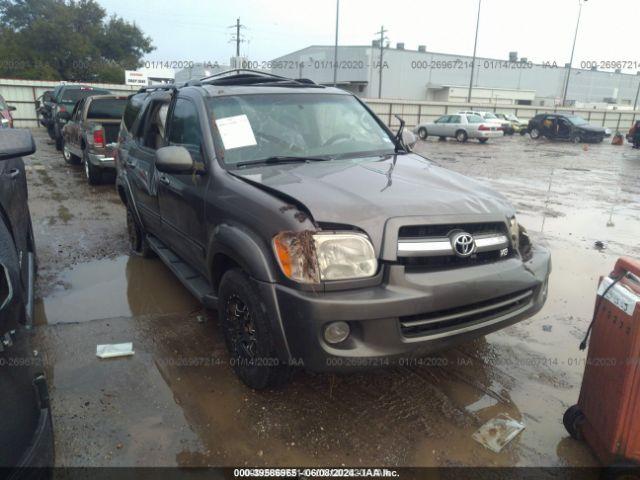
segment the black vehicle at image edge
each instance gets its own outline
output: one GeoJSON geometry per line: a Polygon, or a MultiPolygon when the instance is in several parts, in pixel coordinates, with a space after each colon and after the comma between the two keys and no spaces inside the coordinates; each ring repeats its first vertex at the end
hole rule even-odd
{"type": "Polygon", "coordinates": [[[34,240],[27,200],[27,186],[24,163],[21,157],[31,154],[36,150],[29,130],[6,129],[0,131],[0,469],[0,478],[20,479],[49,477],[54,458],[52,425],[47,386],[40,361],[31,344],[33,312],[33,298],[36,264],[34,240]]]}
{"type": "Polygon", "coordinates": [[[586,142],[601,143],[606,135],[606,131],[604,128],[592,125],[582,118],[576,115],[553,114],[543,113],[535,116],[529,121],[527,130],[529,131],[531,138],[535,140],[544,137],[555,140],[568,140],[575,143],[586,142]]]}
{"type": "Polygon", "coordinates": [[[285,383],[294,365],[318,372],[386,365],[455,345],[519,321],[539,311],[546,299],[551,264],[549,251],[531,243],[525,230],[516,222],[514,209],[503,196],[462,175],[447,170],[409,151],[416,138],[409,132],[392,133],[357,97],[341,90],[258,72],[233,70],[181,86],[146,87],[130,97],[123,116],[116,159],[118,192],[126,207],[131,250],[142,256],[157,254],[205,306],[216,308],[235,371],[248,386],[262,388],[285,383]]]}

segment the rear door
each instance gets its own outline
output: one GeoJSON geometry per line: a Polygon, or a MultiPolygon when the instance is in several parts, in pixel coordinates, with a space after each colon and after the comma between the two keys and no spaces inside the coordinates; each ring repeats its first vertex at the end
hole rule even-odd
{"type": "Polygon", "coordinates": [[[210,176],[205,165],[202,143],[203,133],[203,123],[195,101],[188,98],[178,98],[170,115],[168,144],[175,146],[182,146],[188,150],[194,161],[195,171],[182,173],[159,173],[158,195],[162,220],[162,238],[172,250],[195,268],[202,270],[205,257],[205,240],[204,197],[210,176]]]}
{"type": "Polygon", "coordinates": [[[127,154],[123,161],[123,167],[126,172],[138,212],[145,229],[149,232],[156,234],[161,232],[161,222],[158,199],[158,180],[155,168],[155,154],[157,149],[165,144],[164,133],[164,126],[161,111],[168,107],[168,98],[149,98],[145,104],[140,121],[134,127],[131,140],[127,144],[127,154]]]}
{"type": "Polygon", "coordinates": [[[462,122],[461,115],[457,114],[455,115],[451,115],[446,125],[446,129],[445,131],[447,136],[453,137],[458,130],[463,127],[462,122]]]}

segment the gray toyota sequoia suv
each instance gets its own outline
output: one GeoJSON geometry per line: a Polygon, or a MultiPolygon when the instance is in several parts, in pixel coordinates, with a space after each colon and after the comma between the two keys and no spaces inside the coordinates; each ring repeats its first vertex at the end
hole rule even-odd
{"type": "Polygon", "coordinates": [[[360,99],[342,90],[258,72],[235,70],[178,86],[145,87],[129,98],[121,124],[116,158],[118,191],[127,208],[127,224],[132,251],[143,256],[157,255],[204,305],[217,310],[234,370],[247,385],[259,389],[285,383],[295,365],[314,371],[331,371],[391,364],[461,343],[517,322],[538,312],[546,299],[551,254],[533,243],[514,217],[515,210],[503,196],[469,178],[440,167],[409,150],[415,140],[409,132],[392,133],[360,99]]]}

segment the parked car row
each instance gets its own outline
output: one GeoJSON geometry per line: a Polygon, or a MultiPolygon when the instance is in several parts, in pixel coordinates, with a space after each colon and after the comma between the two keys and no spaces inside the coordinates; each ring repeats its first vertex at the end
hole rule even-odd
{"type": "MultiPolygon", "coordinates": [[[[538,114],[527,122],[523,121],[512,115],[471,110],[458,112],[453,115],[444,115],[432,122],[419,123],[413,130],[423,141],[432,135],[441,139],[454,138],[460,142],[465,142],[469,139],[477,139],[484,144],[489,138],[493,138],[508,134],[518,133],[522,135],[528,132],[532,139],[548,138],[556,140],[568,140],[576,143],[585,142],[601,143],[606,136],[611,136],[610,130],[590,124],[579,116],[554,113],[546,113],[538,114]]],[[[631,138],[631,132],[626,138],[631,138]]]]}

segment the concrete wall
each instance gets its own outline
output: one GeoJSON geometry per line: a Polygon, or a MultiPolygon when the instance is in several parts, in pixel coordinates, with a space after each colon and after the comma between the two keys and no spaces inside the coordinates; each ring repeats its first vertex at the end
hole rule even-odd
{"type": "MultiPolygon", "coordinates": [[[[39,126],[35,109],[35,100],[47,90],[53,90],[60,82],[7,79],[0,79],[0,95],[2,95],[9,105],[14,106],[18,109],[12,113],[14,120],[14,125],[21,128],[26,127],[31,128],[39,126]]],[[[129,94],[139,89],[139,86],[131,86],[115,84],[82,83],[85,85],[107,89],[119,94],[129,94]]]]}

